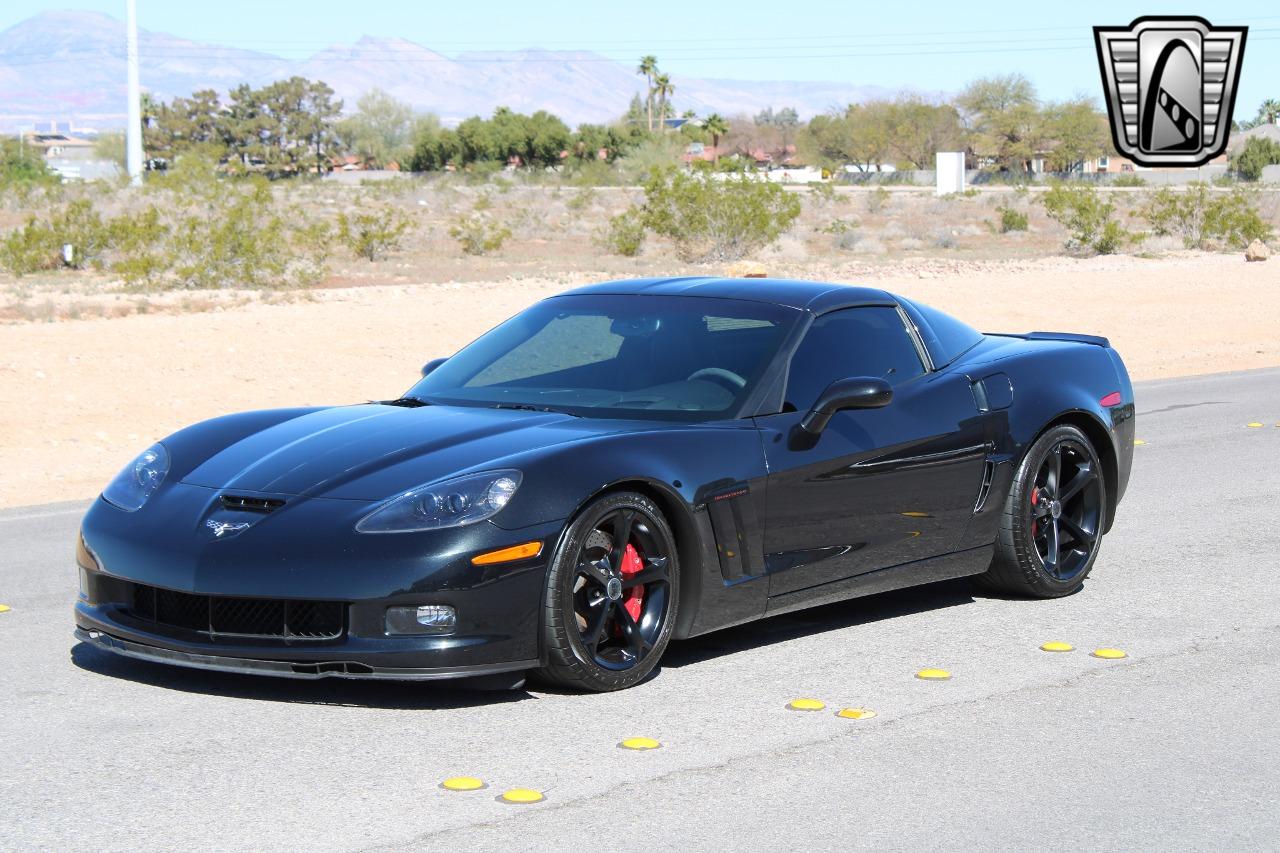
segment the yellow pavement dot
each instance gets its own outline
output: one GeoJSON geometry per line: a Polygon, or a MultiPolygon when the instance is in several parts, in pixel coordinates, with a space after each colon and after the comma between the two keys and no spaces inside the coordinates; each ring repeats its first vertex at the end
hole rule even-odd
{"type": "Polygon", "coordinates": [[[1250,422],[1245,425],[1249,428],[1260,428],[1264,426],[1264,424],[1260,422],[1250,422]]]}
{"type": "Polygon", "coordinates": [[[638,751],[657,749],[661,747],[661,743],[655,739],[644,737],[632,737],[622,741],[617,745],[621,748],[638,751]]]}
{"type": "Polygon", "coordinates": [[[532,789],[516,788],[504,792],[498,799],[501,801],[514,804],[529,804],[536,803],[544,799],[543,794],[539,791],[532,789]]]}
{"type": "Polygon", "coordinates": [[[480,778],[461,776],[459,777],[451,777],[446,779],[440,783],[440,787],[452,791],[469,791],[481,789],[485,787],[485,783],[480,778]]]}
{"type": "Polygon", "coordinates": [[[844,708],[837,712],[835,716],[846,719],[859,720],[874,718],[876,715],[876,711],[863,708],[844,708]]]}
{"type": "Polygon", "coordinates": [[[916,674],[916,678],[923,680],[949,680],[952,674],[946,670],[930,668],[919,670],[916,674]]]}
{"type": "Polygon", "coordinates": [[[1141,439],[1136,439],[1132,442],[1136,446],[1146,445],[1147,441],[1141,439]]]}
{"type": "Polygon", "coordinates": [[[1123,650],[1112,648],[1100,648],[1093,651],[1091,655],[1096,658],[1105,659],[1119,659],[1126,658],[1127,654],[1123,650]]]}
{"type": "Polygon", "coordinates": [[[807,698],[799,698],[791,701],[788,705],[788,709],[799,711],[819,711],[825,708],[825,703],[819,700],[807,698]]]}
{"type": "Polygon", "coordinates": [[[900,514],[910,518],[928,518],[932,517],[929,513],[920,511],[907,511],[900,514]]]}
{"type": "Polygon", "coordinates": [[[1051,641],[1045,643],[1040,646],[1041,650],[1049,652],[1069,652],[1075,648],[1069,643],[1056,641],[1051,641]]]}
{"type": "Polygon", "coordinates": [[[0,604],[0,613],[8,612],[11,608],[8,605],[0,604]]]}

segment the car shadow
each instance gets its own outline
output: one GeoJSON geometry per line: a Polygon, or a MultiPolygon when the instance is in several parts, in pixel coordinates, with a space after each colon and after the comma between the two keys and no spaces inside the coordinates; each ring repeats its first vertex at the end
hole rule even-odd
{"type": "Polygon", "coordinates": [[[676,668],[803,637],[923,612],[974,603],[974,592],[967,577],[832,603],[713,632],[670,645],[663,656],[662,667],[676,668]]]}
{"type": "Polygon", "coordinates": [[[535,698],[525,689],[487,689],[462,686],[454,682],[364,681],[334,678],[307,680],[221,672],[180,667],[123,657],[81,642],[72,647],[70,657],[76,667],[95,674],[154,687],[191,693],[262,701],[395,710],[445,710],[515,702],[535,698]]]}

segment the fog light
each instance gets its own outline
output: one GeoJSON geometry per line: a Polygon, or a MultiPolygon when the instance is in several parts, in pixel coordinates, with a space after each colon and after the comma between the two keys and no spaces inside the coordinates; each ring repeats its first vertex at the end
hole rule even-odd
{"type": "Polygon", "coordinates": [[[456,625],[456,612],[453,607],[445,605],[421,605],[423,606],[392,607],[386,611],[386,633],[393,635],[418,635],[451,633],[456,625]]]}

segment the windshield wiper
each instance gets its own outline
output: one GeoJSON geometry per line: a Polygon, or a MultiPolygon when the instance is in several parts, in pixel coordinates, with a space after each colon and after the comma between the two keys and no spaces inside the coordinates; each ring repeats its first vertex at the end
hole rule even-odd
{"type": "Polygon", "coordinates": [[[533,404],[523,403],[495,403],[490,408],[502,409],[562,414],[572,417],[582,417],[582,416],[560,409],[533,404]]]}

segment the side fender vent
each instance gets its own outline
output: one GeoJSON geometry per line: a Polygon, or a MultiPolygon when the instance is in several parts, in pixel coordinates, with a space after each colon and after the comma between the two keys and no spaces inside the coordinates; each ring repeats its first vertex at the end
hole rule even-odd
{"type": "Polygon", "coordinates": [[[974,507],[973,512],[978,513],[983,509],[990,493],[995,471],[995,462],[988,458],[984,463],[983,468],[982,480],[974,507]]]}

